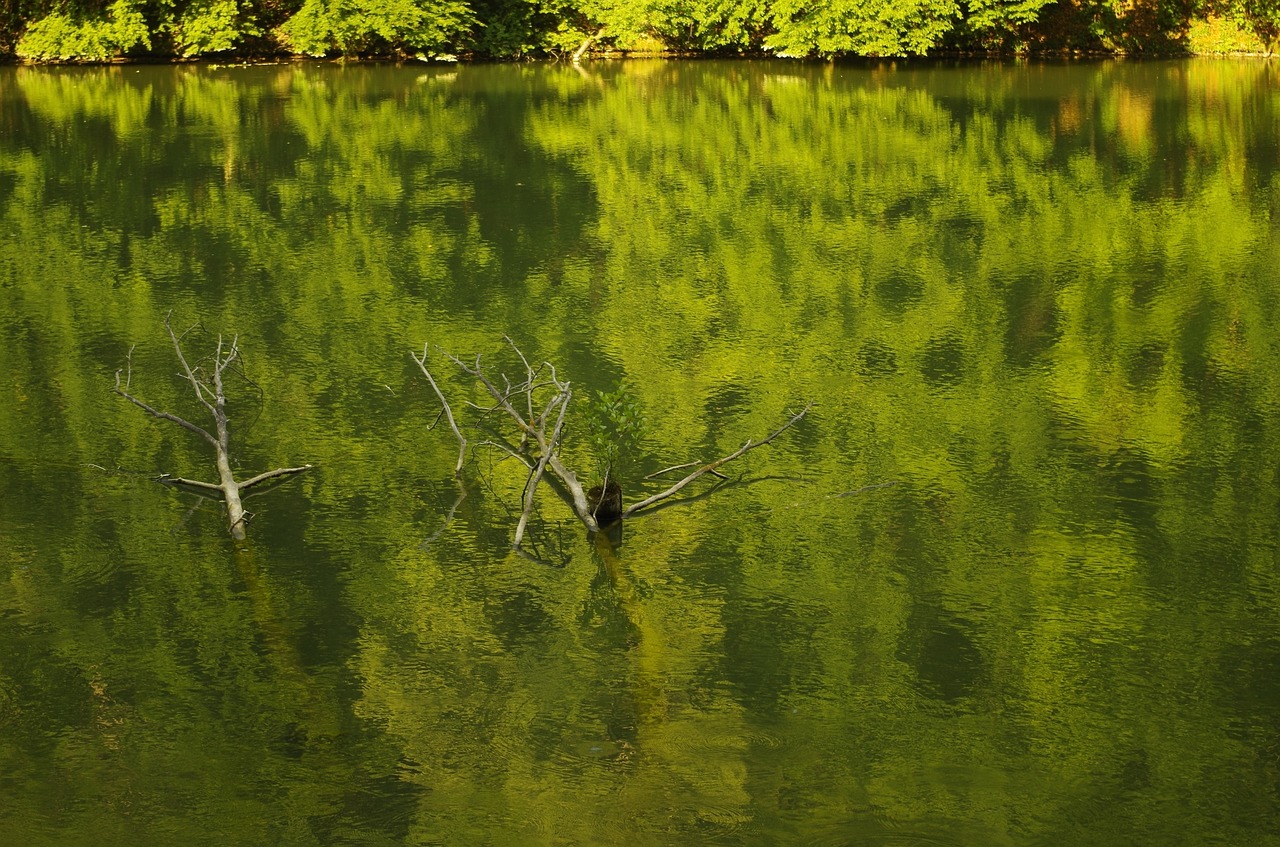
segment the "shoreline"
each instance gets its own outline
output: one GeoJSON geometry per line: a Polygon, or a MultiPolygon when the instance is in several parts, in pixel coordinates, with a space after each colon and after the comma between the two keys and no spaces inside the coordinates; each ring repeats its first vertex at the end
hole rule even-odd
{"type": "Polygon", "coordinates": [[[766,53],[752,54],[710,54],[673,51],[601,51],[575,62],[563,57],[545,56],[518,59],[463,56],[420,57],[389,54],[384,55],[323,57],[285,54],[274,56],[125,56],[104,60],[33,60],[11,55],[0,55],[0,66],[29,67],[103,67],[144,65],[260,66],[294,64],[384,64],[411,65],[565,64],[569,66],[593,62],[650,59],[698,61],[777,61],[807,64],[874,64],[903,62],[925,64],[948,61],[1097,61],[1101,60],[1160,61],[1209,58],[1270,60],[1280,58],[1280,54],[1251,51],[1224,51],[1147,53],[1106,51],[1062,50],[1024,53],[969,51],[942,52],[926,55],[892,56],[870,56],[850,55],[827,58],[787,56],[766,53]]]}

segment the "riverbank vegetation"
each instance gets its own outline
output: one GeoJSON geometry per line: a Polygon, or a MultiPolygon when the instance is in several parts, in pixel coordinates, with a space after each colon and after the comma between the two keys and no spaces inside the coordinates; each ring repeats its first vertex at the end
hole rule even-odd
{"type": "Polygon", "coordinates": [[[121,59],[250,58],[291,55],[323,57],[472,58],[580,57],[585,51],[810,57],[919,55],[975,52],[1005,54],[1080,52],[1143,54],[1246,51],[1270,53],[1280,33],[1280,0],[860,0],[388,0],[6,0],[0,7],[0,56],[47,62],[103,62],[121,59]]]}

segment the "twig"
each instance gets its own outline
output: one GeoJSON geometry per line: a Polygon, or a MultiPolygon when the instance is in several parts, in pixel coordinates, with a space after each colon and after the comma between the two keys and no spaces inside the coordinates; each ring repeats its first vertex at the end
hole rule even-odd
{"type": "Polygon", "coordinates": [[[459,453],[455,471],[455,477],[460,476],[464,465],[467,441],[460,431],[455,419],[450,405],[426,365],[426,361],[429,351],[429,345],[425,344],[421,358],[411,353],[411,357],[419,366],[442,405],[443,411],[455,436],[459,443],[459,453]]]}
{"type": "MultiPolygon", "coordinates": [[[[205,394],[209,389],[197,377],[188,363],[183,352],[180,339],[174,331],[171,324],[172,310],[169,310],[164,320],[164,326],[172,341],[178,360],[182,366],[185,377],[191,385],[198,400],[212,414],[216,416],[216,412],[213,406],[205,398],[205,394]]],[[[192,331],[194,325],[183,332],[182,338],[192,331]]]]}
{"type": "MultiPolygon", "coordinates": [[[[504,335],[503,338],[514,351],[524,365],[526,372],[526,386],[532,386],[535,378],[535,375],[527,359],[523,353],[509,336],[504,335]]],[[[533,417],[533,393],[531,389],[526,392],[529,419],[533,417]]]]}
{"type": "Polygon", "coordinates": [[[223,490],[221,486],[196,480],[187,479],[179,477],[174,477],[168,474],[162,474],[154,480],[167,485],[181,486],[216,493],[219,500],[223,494],[223,490]]]}
{"type": "Polygon", "coordinates": [[[523,464],[532,471],[534,465],[525,456],[507,445],[495,440],[486,440],[478,446],[488,446],[493,447],[506,454],[507,457],[515,459],[523,464]]]}

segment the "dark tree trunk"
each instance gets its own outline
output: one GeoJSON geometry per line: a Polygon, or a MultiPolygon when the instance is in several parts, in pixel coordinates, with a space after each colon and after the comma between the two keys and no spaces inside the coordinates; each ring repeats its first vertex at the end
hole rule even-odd
{"type": "Polygon", "coordinates": [[[603,527],[615,523],[621,519],[623,510],[622,501],[622,490],[617,482],[609,480],[604,487],[596,486],[590,489],[587,494],[591,512],[595,519],[598,526],[603,527]]]}

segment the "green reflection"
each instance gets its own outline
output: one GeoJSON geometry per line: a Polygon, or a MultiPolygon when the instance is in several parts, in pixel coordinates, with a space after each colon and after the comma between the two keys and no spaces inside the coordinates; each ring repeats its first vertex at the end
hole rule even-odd
{"type": "MultiPolygon", "coordinates": [[[[1278,123],[1274,67],[1233,62],[848,67],[639,61],[596,68],[467,66],[455,70],[348,67],[0,69],[0,497],[0,738],[0,842],[30,844],[878,843],[893,839],[962,844],[1278,843],[1277,410],[1278,123]],[[535,531],[566,566],[539,567],[508,552],[520,470],[482,459],[452,521],[454,443],[430,427],[437,407],[406,353],[427,341],[500,361],[504,332],[592,392],[626,386],[646,415],[636,474],[702,455],[722,454],[774,427],[798,401],[819,399],[808,420],[744,468],[757,482],[629,524],[621,548],[586,539],[558,503],[544,502],[535,531]],[[134,368],[159,406],[185,408],[160,323],[169,312],[241,338],[252,392],[233,413],[245,467],[316,462],[322,471],[260,498],[249,544],[233,548],[214,509],[198,509],[144,478],[155,471],[199,476],[203,448],[110,397],[111,375],[135,343],[134,368]]],[[[592,461],[585,419],[568,448],[580,466],[592,461]]]]}

